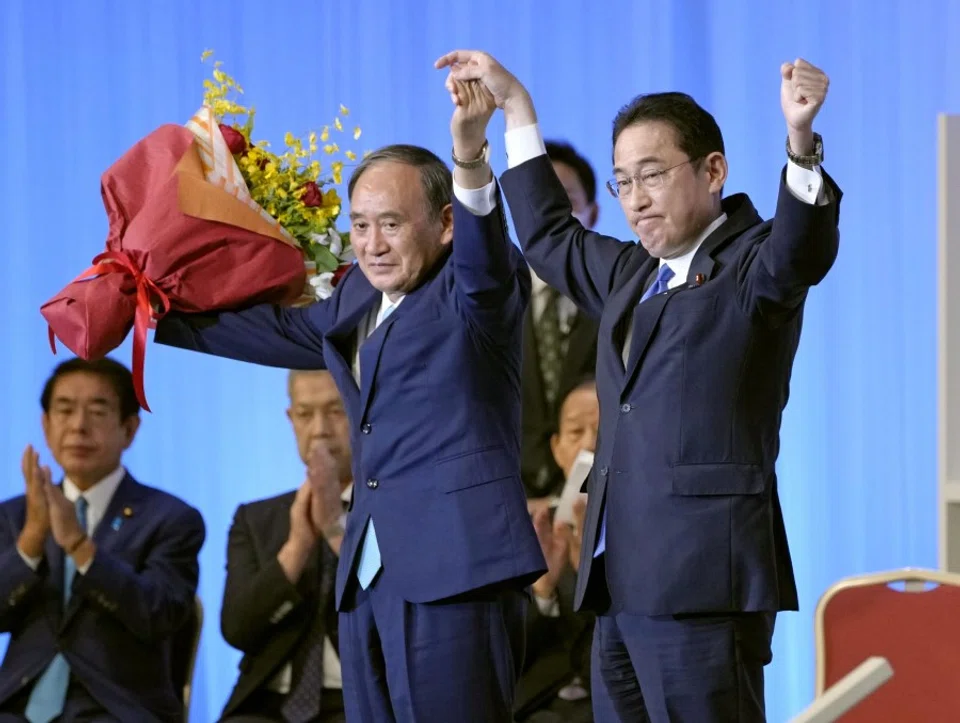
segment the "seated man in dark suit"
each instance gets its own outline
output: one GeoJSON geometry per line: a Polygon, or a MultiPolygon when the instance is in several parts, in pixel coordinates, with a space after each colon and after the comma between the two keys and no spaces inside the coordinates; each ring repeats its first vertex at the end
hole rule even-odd
{"type": "Polygon", "coordinates": [[[10,643],[0,671],[0,721],[79,723],[178,723],[184,719],[182,692],[174,687],[171,654],[174,637],[192,616],[199,572],[198,555],[206,535],[201,513],[170,494],[139,484],[121,465],[121,456],[134,440],[139,424],[139,409],[130,370],[111,359],[90,362],[75,358],[58,366],[45,386],[41,397],[43,430],[49,450],[65,475],[61,485],[53,486],[49,467],[40,465],[38,454],[28,446],[21,460],[27,493],[0,504],[0,632],[10,632],[10,643]]]}
{"type": "MultiPolygon", "coordinates": [[[[564,522],[551,523],[549,508],[543,507],[534,511],[534,523],[548,566],[548,572],[533,584],[534,603],[528,610],[527,647],[523,673],[518,684],[515,720],[525,723],[588,723],[594,720],[591,708],[591,643],[594,625],[592,614],[574,614],[573,602],[579,553],[579,531],[585,509],[584,503],[578,503],[574,513],[580,524],[573,527],[564,522]]],[[[599,420],[599,405],[595,383],[592,378],[581,381],[564,399],[559,414],[558,431],[552,435],[550,442],[553,458],[564,477],[568,477],[580,450],[594,451],[599,420]]]]}
{"type": "Polygon", "coordinates": [[[240,677],[223,712],[223,720],[232,723],[288,722],[293,723],[331,723],[345,721],[338,647],[338,631],[333,586],[344,527],[344,511],[352,490],[349,424],[339,392],[329,371],[294,371],[289,375],[290,417],[300,458],[307,467],[307,479],[297,490],[238,507],[229,535],[226,585],[221,616],[221,628],[226,641],[244,653],[240,677]]]}
{"type": "MultiPolygon", "coordinates": [[[[559,405],[579,380],[594,373],[598,330],[596,321],[579,312],[574,303],[544,282],[531,271],[531,301],[524,315],[522,386],[522,476],[528,497],[545,499],[560,492],[564,478],[551,453],[551,438],[556,433],[559,405]]],[[[566,142],[548,141],[545,145],[552,164],[565,189],[575,216],[588,228],[593,228],[598,217],[596,176],[589,162],[566,142]]]]}

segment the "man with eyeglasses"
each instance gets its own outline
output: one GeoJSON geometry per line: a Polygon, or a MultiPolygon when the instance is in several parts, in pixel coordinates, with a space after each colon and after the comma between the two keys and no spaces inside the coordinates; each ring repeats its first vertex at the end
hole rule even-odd
{"type": "Polygon", "coordinates": [[[481,79],[505,113],[509,167],[501,181],[526,258],[536,273],[591,315],[601,317],[597,372],[601,419],[583,538],[575,605],[599,612],[596,632],[602,676],[621,720],[684,723],[764,721],[763,666],[769,662],[776,611],[798,609],[797,593],[778,496],[775,469],[781,420],[808,290],[825,278],[837,255],[840,190],[820,168],[823,142],[811,126],[827,94],[828,80],[824,73],[802,59],[781,66],[781,104],[787,127],[786,159],[775,218],[763,221],[746,195],[722,196],[728,172],[722,137],[714,118],[685,93],[640,95],[618,112],[613,125],[614,177],[607,183],[641,244],[625,244],[585,229],[576,218],[545,154],[532,99],[520,82],[486,53],[456,50],[436,62],[450,69],[447,86],[456,103],[456,80],[481,79]]]}

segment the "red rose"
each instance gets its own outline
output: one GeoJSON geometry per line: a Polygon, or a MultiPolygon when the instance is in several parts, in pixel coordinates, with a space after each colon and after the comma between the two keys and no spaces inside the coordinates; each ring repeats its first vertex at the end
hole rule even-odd
{"type": "Polygon", "coordinates": [[[301,200],[304,205],[308,207],[318,207],[323,205],[323,195],[315,182],[309,181],[302,187],[306,190],[301,197],[301,200]]]}
{"type": "Polygon", "coordinates": [[[219,129],[232,155],[242,154],[247,148],[247,142],[243,134],[232,127],[224,124],[219,124],[219,129]]]}
{"type": "Polygon", "coordinates": [[[333,276],[331,280],[331,286],[336,287],[339,282],[342,278],[350,269],[352,265],[348,263],[340,266],[336,269],[333,276]]]}

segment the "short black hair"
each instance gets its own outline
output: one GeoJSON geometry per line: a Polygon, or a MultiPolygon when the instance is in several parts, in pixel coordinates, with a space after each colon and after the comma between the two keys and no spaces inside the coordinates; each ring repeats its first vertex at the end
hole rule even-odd
{"type": "Polygon", "coordinates": [[[437,156],[427,149],[419,146],[406,144],[396,144],[383,147],[367,155],[354,170],[348,182],[348,197],[351,201],[356,184],[364,173],[378,163],[392,162],[411,166],[419,171],[424,195],[432,218],[438,218],[445,207],[452,203],[452,174],[448,166],[437,156]]]}
{"type": "Polygon", "coordinates": [[[620,134],[627,128],[641,123],[652,122],[662,122],[673,128],[676,134],[678,147],[692,160],[699,160],[714,152],[724,153],[724,143],[720,129],[714,117],[697,103],[690,95],[677,92],[666,92],[640,95],[621,108],[613,121],[612,146],[615,147],[620,134]]]}
{"type": "Polygon", "coordinates": [[[595,203],[597,190],[596,175],[590,163],[570,144],[564,141],[548,140],[545,144],[547,154],[551,161],[565,164],[575,172],[582,186],[589,203],[595,203]]]}
{"type": "Polygon", "coordinates": [[[40,400],[43,411],[49,413],[56,382],[65,375],[80,372],[97,375],[108,382],[114,388],[119,400],[121,422],[132,416],[138,415],[141,408],[136,395],[131,371],[124,365],[108,357],[101,359],[90,361],[79,358],[73,358],[59,364],[45,383],[40,400]]]}

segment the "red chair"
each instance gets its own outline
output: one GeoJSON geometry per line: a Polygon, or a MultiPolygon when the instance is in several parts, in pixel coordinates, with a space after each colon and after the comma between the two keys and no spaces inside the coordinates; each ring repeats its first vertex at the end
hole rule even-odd
{"type": "Polygon", "coordinates": [[[815,624],[817,667],[816,685],[817,697],[870,657],[878,656],[888,660],[895,673],[889,681],[839,719],[845,723],[868,722],[950,723],[960,721],[960,575],[936,571],[908,569],[852,577],[839,581],[824,593],[817,606],[815,624]]]}

